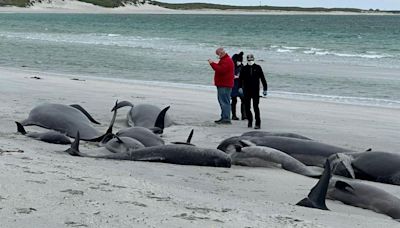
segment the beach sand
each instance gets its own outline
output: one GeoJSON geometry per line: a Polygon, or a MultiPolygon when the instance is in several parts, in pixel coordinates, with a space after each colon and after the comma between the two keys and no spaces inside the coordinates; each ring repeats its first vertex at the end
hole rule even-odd
{"type": "MultiPolygon", "coordinates": [[[[135,104],[148,103],[163,107],[171,104],[170,115],[178,124],[166,129],[163,138],[168,142],[185,140],[191,129],[195,129],[193,143],[199,146],[215,148],[221,140],[248,131],[246,121],[235,121],[232,125],[218,126],[212,122],[220,117],[215,90],[171,87],[146,83],[102,79],[90,77],[59,75],[14,69],[0,68],[0,104],[0,148],[2,152],[0,156],[0,227],[218,227],[398,227],[399,223],[384,215],[327,200],[327,205],[332,211],[324,211],[294,206],[297,202],[305,197],[317,180],[278,169],[235,167],[229,169],[140,162],[107,160],[77,157],[73,157],[63,152],[68,146],[54,145],[34,140],[16,133],[15,120],[24,120],[32,108],[44,102],[52,102],[66,104],[79,103],[103,124],[97,128],[105,131],[111,117],[110,110],[116,100],[129,100],[135,104]],[[42,78],[33,80],[34,76],[42,78]]],[[[319,141],[360,151],[370,149],[397,152],[400,145],[398,138],[400,110],[362,106],[283,99],[269,97],[261,100],[262,130],[293,132],[307,136],[319,141]]],[[[370,183],[396,195],[400,198],[400,190],[398,186],[370,183]]],[[[123,129],[128,108],[119,111],[116,129],[123,129]]],[[[82,143],[82,148],[95,148],[94,144],[82,143]]],[[[41,129],[33,127],[27,127],[28,132],[41,129]]]]}

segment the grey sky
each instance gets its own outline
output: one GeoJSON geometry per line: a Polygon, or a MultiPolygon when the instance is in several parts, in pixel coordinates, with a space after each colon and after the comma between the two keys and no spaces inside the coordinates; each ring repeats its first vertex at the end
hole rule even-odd
{"type": "MultiPolygon", "coordinates": [[[[320,7],[318,6],[327,7],[349,7],[367,9],[373,8],[373,9],[396,10],[400,10],[400,0],[261,0],[262,5],[283,6],[290,6],[313,7],[320,7]]],[[[213,0],[215,1],[207,0],[161,0],[159,1],[173,3],[196,2],[205,2],[219,4],[244,5],[260,5],[260,0],[213,0]]]]}

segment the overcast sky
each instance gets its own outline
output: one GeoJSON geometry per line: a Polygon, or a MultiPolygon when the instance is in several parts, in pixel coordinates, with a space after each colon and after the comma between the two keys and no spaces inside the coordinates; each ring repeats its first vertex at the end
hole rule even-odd
{"type": "MultiPolygon", "coordinates": [[[[261,0],[261,5],[282,6],[290,6],[313,7],[347,7],[367,9],[373,8],[373,9],[396,10],[400,10],[400,0],[261,0]]],[[[260,5],[260,0],[213,0],[215,1],[207,0],[159,0],[162,2],[176,3],[197,2],[205,2],[219,4],[242,5],[260,5]]]]}

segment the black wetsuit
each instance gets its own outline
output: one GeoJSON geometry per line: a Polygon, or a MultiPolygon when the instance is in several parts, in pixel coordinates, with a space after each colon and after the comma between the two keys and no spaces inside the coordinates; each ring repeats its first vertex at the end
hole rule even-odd
{"type": "Polygon", "coordinates": [[[260,79],[262,83],[264,91],[268,90],[268,86],[262,69],[257,63],[252,65],[247,65],[242,68],[240,73],[239,82],[239,88],[243,88],[244,98],[244,104],[246,111],[246,115],[249,122],[249,128],[252,124],[253,118],[251,111],[251,100],[253,100],[253,106],[255,118],[255,125],[259,127],[261,123],[259,107],[258,108],[259,102],[260,79]]]}

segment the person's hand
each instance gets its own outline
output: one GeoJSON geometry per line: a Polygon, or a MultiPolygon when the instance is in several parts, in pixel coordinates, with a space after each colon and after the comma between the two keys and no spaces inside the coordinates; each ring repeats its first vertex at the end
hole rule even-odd
{"type": "Polygon", "coordinates": [[[239,87],[238,92],[240,95],[241,96],[243,96],[243,90],[244,89],[240,88],[239,87]]]}
{"type": "Polygon", "coordinates": [[[264,98],[266,95],[267,97],[268,92],[267,94],[267,90],[264,90],[263,93],[264,98]]]}
{"type": "Polygon", "coordinates": [[[213,63],[213,60],[209,59],[208,60],[209,64],[213,63]]]}

